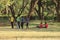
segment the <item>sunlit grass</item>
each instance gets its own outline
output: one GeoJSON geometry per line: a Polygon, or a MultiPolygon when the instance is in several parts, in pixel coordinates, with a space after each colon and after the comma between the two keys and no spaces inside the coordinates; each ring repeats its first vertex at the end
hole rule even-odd
{"type": "MultiPolygon", "coordinates": [[[[30,29],[26,30],[26,25],[24,23],[24,27],[23,31],[52,31],[50,32],[55,31],[60,31],[60,23],[58,22],[48,22],[47,20],[48,26],[48,28],[37,28],[37,27],[40,23],[42,21],[38,20],[32,20],[34,21],[30,21],[29,24],[29,28],[30,29]]],[[[11,26],[9,23],[10,26],[3,26],[5,27],[1,26],[3,27],[0,26],[0,30],[3,30],[1,29],[6,30],[10,30],[11,29],[12,31],[11,26]]],[[[16,24],[15,27],[13,30],[18,30],[16,24]]],[[[22,31],[22,29],[18,29],[21,31],[22,31]]],[[[43,23],[44,25],[44,22],[43,23]]],[[[6,23],[5,22],[5,24],[6,24],[6,23]]]]}

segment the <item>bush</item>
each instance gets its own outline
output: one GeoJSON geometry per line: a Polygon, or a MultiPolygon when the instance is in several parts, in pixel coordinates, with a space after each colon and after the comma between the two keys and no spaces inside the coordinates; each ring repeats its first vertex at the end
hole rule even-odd
{"type": "Polygon", "coordinates": [[[7,22],[9,20],[8,17],[4,16],[6,17],[0,17],[0,22],[7,22]]]}
{"type": "Polygon", "coordinates": [[[45,20],[53,20],[55,18],[52,16],[47,16],[46,15],[45,20]]]}

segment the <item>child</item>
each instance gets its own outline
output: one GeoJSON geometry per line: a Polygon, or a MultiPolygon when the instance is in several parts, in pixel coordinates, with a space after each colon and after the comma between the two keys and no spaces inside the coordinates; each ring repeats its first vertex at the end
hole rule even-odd
{"type": "Polygon", "coordinates": [[[48,25],[46,21],[45,24],[45,28],[48,28],[48,25]]]}
{"type": "Polygon", "coordinates": [[[40,23],[39,28],[43,28],[43,25],[41,21],[41,25],[40,23]]]}
{"type": "Polygon", "coordinates": [[[17,23],[20,30],[20,17],[17,17],[17,23]]]}
{"type": "Polygon", "coordinates": [[[29,23],[29,19],[30,18],[26,17],[26,28],[30,28],[28,27],[29,23]]]}
{"type": "Polygon", "coordinates": [[[10,20],[12,28],[14,28],[13,21],[14,23],[14,18],[12,17],[10,17],[10,20]]]}
{"type": "Polygon", "coordinates": [[[25,20],[23,16],[22,16],[21,20],[21,24],[22,30],[24,25],[24,20],[25,20]]]}

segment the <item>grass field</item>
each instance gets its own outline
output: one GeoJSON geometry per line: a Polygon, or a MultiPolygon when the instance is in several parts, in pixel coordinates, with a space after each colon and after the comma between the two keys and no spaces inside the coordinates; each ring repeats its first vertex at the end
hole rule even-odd
{"type": "Polygon", "coordinates": [[[40,21],[31,21],[29,25],[29,29],[26,29],[26,26],[24,24],[24,29],[18,29],[17,30],[16,25],[14,29],[11,28],[11,26],[0,26],[0,40],[60,40],[60,23],[58,22],[48,22],[49,26],[46,30],[46,28],[42,28],[40,29],[35,27],[38,25],[39,25],[40,21]]]}
{"type": "MultiPolygon", "coordinates": [[[[57,32],[55,31],[59,32],[60,30],[60,23],[58,22],[47,22],[48,24],[48,28],[46,29],[47,28],[42,28],[40,29],[35,27],[38,26],[40,23],[39,19],[38,21],[36,20],[34,21],[30,21],[29,26],[28,32],[29,31],[38,31],[39,32],[44,31],[42,32],[46,31],[46,32],[48,31],[53,32],[53,31],[57,32]]],[[[6,31],[11,30],[9,29],[14,30],[12,29],[11,28],[11,26],[0,26],[0,31],[3,31],[1,30],[5,31],[6,29],[6,31]]],[[[14,29],[16,32],[17,30],[17,26],[16,25],[14,29]]],[[[28,30],[24,30],[26,29],[26,26],[24,24],[24,29],[23,30],[26,31],[28,30]]],[[[5,24],[7,25],[6,22],[5,24]]],[[[21,29],[19,29],[20,30],[21,32],[21,29]]],[[[43,23],[44,23],[44,22],[43,21],[43,23]]]]}

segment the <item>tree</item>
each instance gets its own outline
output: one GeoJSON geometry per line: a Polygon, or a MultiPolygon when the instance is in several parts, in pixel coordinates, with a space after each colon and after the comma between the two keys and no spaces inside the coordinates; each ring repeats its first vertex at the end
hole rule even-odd
{"type": "Polygon", "coordinates": [[[34,11],[35,5],[37,4],[38,0],[31,0],[30,7],[28,15],[29,18],[34,11]]]}
{"type": "Polygon", "coordinates": [[[60,9],[60,0],[56,0],[57,3],[56,8],[57,16],[57,20],[60,21],[60,11],[59,13],[60,9]]]}
{"type": "Polygon", "coordinates": [[[60,22],[60,11],[59,13],[60,9],[60,0],[54,0],[52,1],[56,4],[55,8],[56,8],[57,20],[58,21],[60,22]]]}

